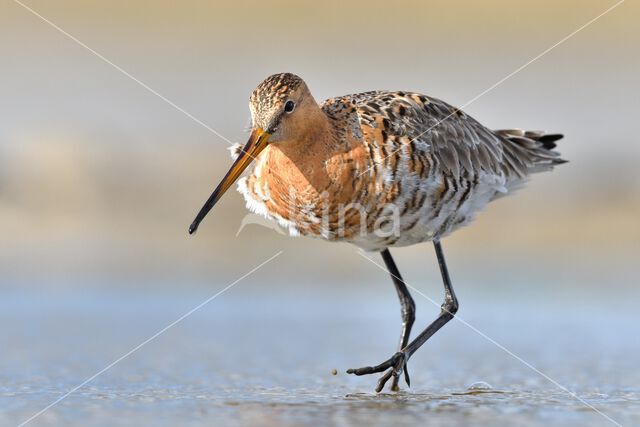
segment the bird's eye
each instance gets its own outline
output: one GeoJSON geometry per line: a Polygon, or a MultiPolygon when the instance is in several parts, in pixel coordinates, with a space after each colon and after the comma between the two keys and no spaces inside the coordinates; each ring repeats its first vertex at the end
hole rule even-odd
{"type": "Polygon", "coordinates": [[[291,100],[289,100],[285,103],[284,110],[285,112],[289,113],[293,112],[293,111],[295,107],[295,102],[291,100]]]}

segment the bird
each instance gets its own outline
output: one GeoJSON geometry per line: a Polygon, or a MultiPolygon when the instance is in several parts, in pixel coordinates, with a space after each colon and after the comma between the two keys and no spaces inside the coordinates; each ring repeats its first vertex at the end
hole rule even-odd
{"type": "Polygon", "coordinates": [[[189,234],[193,234],[207,214],[235,181],[249,210],[276,222],[293,236],[310,236],[334,242],[348,242],[368,252],[380,252],[399,298],[402,323],[398,349],[386,360],[376,365],[347,370],[348,374],[363,375],[382,373],[374,389],[380,393],[391,378],[390,389],[397,392],[401,376],[410,387],[407,362],[427,340],[456,315],[459,308],[440,240],[471,222],[475,215],[490,202],[512,193],[523,186],[531,174],[550,170],[566,161],[554,149],[562,134],[516,129],[491,130],[458,108],[436,98],[413,92],[378,90],[336,97],[317,103],[303,79],[293,73],[278,73],[268,77],[255,88],[249,100],[252,123],[249,142],[234,149],[235,160],[189,227],[189,234]],[[444,287],[444,298],[439,316],[414,338],[410,338],[415,319],[415,303],[389,250],[424,242],[433,244],[444,287]],[[239,178],[251,164],[249,173],[239,178]]]}

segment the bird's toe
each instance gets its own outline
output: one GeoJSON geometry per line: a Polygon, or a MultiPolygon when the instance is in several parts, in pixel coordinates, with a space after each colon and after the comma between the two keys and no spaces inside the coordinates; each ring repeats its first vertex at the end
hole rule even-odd
{"type": "Polygon", "coordinates": [[[378,365],[346,370],[348,374],[353,374],[358,376],[382,372],[385,372],[382,377],[377,381],[376,392],[380,392],[388,381],[392,378],[391,390],[395,391],[399,391],[398,383],[399,379],[403,372],[408,386],[410,382],[408,373],[406,369],[406,365],[408,358],[404,352],[397,352],[392,357],[378,365]]]}

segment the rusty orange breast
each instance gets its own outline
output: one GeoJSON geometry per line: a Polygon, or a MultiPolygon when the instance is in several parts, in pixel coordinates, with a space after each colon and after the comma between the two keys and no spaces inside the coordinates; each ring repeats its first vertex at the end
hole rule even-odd
{"type": "Polygon", "coordinates": [[[303,144],[292,144],[283,142],[268,146],[258,160],[253,172],[248,178],[247,184],[255,199],[260,200],[267,214],[310,227],[310,233],[315,234],[320,233],[321,220],[327,226],[331,227],[340,209],[360,199],[367,192],[366,181],[358,176],[366,168],[367,152],[363,144],[337,144],[318,142],[303,144]]]}

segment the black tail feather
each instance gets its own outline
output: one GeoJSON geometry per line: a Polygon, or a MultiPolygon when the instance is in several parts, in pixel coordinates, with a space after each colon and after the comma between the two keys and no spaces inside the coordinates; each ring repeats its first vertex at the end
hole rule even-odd
{"type": "Polygon", "coordinates": [[[537,141],[541,142],[544,148],[550,150],[556,148],[557,144],[554,142],[561,139],[565,136],[562,134],[545,134],[538,138],[537,137],[537,141]]]}

